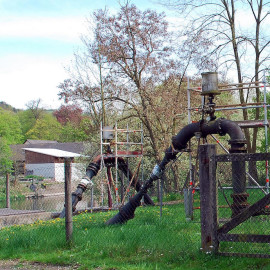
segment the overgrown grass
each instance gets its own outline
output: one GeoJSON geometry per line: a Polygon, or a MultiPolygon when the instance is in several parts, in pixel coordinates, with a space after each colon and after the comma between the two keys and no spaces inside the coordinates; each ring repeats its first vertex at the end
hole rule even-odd
{"type": "Polygon", "coordinates": [[[80,265],[80,269],[229,269],[270,269],[270,260],[264,259],[224,257],[200,253],[200,224],[196,222],[189,222],[185,221],[183,205],[172,205],[163,208],[163,213],[160,219],[159,207],[141,207],[137,209],[135,218],[123,225],[107,226],[103,223],[115,214],[115,212],[108,212],[88,214],[84,213],[73,218],[74,229],[73,234],[73,242],[71,246],[67,245],[65,241],[65,233],[64,220],[57,219],[45,222],[41,221],[31,225],[24,225],[5,228],[0,231],[0,259],[16,258],[47,263],[80,265]]]}

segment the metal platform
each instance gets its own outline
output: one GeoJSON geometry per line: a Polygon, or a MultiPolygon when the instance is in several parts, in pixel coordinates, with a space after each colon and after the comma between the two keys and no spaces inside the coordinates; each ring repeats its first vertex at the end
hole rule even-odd
{"type": "Polygon", "coordinates": [[[6,208],[2,208],[4,209],[0,209],[0,228],[2,228],[8,226],[16,225],[29,224],[33,223],[38,220],[48,220],[52,218],[52,214],[49,212],[42,211],[38,210],[17,210],[6,208]]]}

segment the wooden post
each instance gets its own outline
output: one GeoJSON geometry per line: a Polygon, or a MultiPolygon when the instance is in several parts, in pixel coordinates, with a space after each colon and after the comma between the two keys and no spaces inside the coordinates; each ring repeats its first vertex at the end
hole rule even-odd
{"type": "Polygon", "coordinates": [[[202,251],[207,253],[210,252],[216,253],[218,251],[217,228],[218,230],[217,207],[217,196],[216,173],[216,163],[215,161],[216,149],[215,145],[206,144],[199,146],[199,169],[200,191],[200,197],[201,219],[201,247],[202,251]]]}
{"type": "Polygon", "coordinates": [[[10,186],[9,175],[7,172],[6,177],[6,208],[10,208],[10,186]]]}
{"type": "Polygon", "coordinates": [[[72,240],[73,229],[72,216],[72,204],[71,185],[71,164],[72,158],[66,158],[64,159],[65,163],[65,222],[66,236],[66,240],[67,242],[71,242],[72,240]]]}

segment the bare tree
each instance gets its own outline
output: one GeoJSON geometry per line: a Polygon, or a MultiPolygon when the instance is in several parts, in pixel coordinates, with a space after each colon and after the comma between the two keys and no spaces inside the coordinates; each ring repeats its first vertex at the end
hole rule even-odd
{"type": "MultiPolygon", "coordinates": [[[[263,69],[269,66],[269,34],[267,34],[267,21],[269,13],[270,2],[261,0],[255,1],[249,0],[245,1],[229,0],[204,1],[200,0],[163,0],[162,3],[177,9],[181,15],[186,17],[187,25],[192,33],[196,32],[203,35],[212,41],[211,51],[208,57],[215,57],[219,69],[231,73],[234,71],[237,75],[237,79],[240,84],[247,80],[258,81],[260,80],[263,69]],[[248,27],[244,26],[248,23],[248,27]]],[[[249,129],[245,130],[245,134],[248,142],[248,152],[256,152],[257,131],[259,131],[255,128],[251,136],[249,129]]],[[[241,103],[246,103],[250,96],[248,90],[246,94],[242,89],[239,96],[241,103]]],[[[259,102],[260,94],[259,87],[256,90],[256,102],[259,102]]],[[[248,120],[248,114],[247,110],[243,110],[243,116],[244,120],[248,120]]],[[[259,119],[259,107],[256,111],[255,119],[259,119]]],[[[204,56],[201,61],[206,61],[204,56]]]]}
{"type": "Polygon", "coordinates": [[[27,103],[26,106],[29,111],[31,111],[34,118],[36,120],[40,119],[44,112],[44,109],[40,106],[41,104],[41,99],[36,99],[38,100],[32,100],[27,103]]]}
{"type": "MultiPolygon", "coordinates": [[[[117,89],[108,99],[124,103],[130,111],[135,112],[136,116],[141,120],[146,128],[154,155],[157,160],[160,159],[160,148],[162,139],[168,144],[168,140],[163,139],[171,136],[172,120],[179,110],[184,109],[180,105],[183,100],[182,85],[187,66],[190,64],[194,51],[190,50],[185,50],[185,58],[188,54],[188,58],[184,60],[179,58],[172,45],[172,36],[168,29],[168,24],[164,13],[159,14],[152,10],[140,11],[135,6],[128,3],[120,8],[120,12],[116,15],[110,15],[107,10],[100,10],[93,14],[96,22],[95,37],[95,42],[86,42],[90,40],[85,39],[85,43],[91,52],[92,56],[96,63],[103,62],[103,68],[108,70],[111,85],[111,89],[117,89]],[[166,91],[174,86],[175,91],[166,91]]],[[[184,57],[184,51],[179,49],[180,54],[184,57]]]]}

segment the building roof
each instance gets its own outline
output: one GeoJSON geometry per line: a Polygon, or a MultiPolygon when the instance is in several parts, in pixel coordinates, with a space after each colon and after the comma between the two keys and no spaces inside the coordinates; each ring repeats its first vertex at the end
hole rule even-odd
{"type": "Polygon", "coordinates": [[[35,148],[24,148],[22,149],[28,151],[38,153],[55,157],[64,158],[69,158],[78,157],[82,156],[82,155],[75,153],[67,151],[60,150],[58,149],[53,149],[35,148]]]}
{"type": "Polygon", "coordinates": [[[34,148],[51,149],[55,149],[81,154],[85,153],[87,147],[86,145],[88,144],[81,142],[71,142],[69,143],[49,143],[29,144],[24,144],[10,145],[10,147],[13,153],[12,159],[15,161],[24,161],[25,159],[25,153],[23,149],[24,148],[34,148]]]}
{"type": "Polygon", "coordinates": [[[39,144],[50,143],[54,143],[52,144],[58,143],[57,141],[47,140],[36,140],[28,139],[23,143],[26,144],[39,144]]]}

